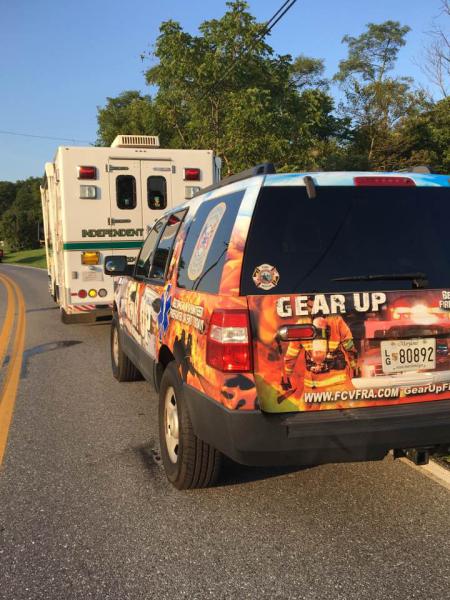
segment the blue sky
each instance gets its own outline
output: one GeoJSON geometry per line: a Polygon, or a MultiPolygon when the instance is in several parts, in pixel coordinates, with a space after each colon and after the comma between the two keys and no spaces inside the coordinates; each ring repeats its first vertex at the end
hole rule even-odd
{"type": "MultiPolygon", "coordinates": [[[[0,130],[54,137],[71,138],[93,142],[96,138],[96,107],[104,104],[107,96],[114,96],[127,89],[146,90],[142,71],[150,64],[141,62],[140,55],[151,48],[157,36],[160,22],[170,18],[178,21],[192,34],[203,20],[221,16],[225,10],[225,0],[76,0],[0,0],[0,130]]],[[[273,31],[270,41],[276,52],[297,55],[301,53],[326,59],[327,74],[332,75],[346,52],[341,40],[346,33],[357,35],[363,31],[366,23],[394,19],[411,27],[407,45],[400,54],[397,70],[399,74],[412,76],[422,84],[429,85],[417,64],[421,57],[433,17],[439,13],[439,0],[299,0],[273,31]]],[[[42,175],[44,163],[53,157],[56,147],[67,142],[55,140],[45,140],[0,134],[0,180],[14,180],[42,175]]],[[[250,0],[250,9],[259,21],[266,21],[281,5],[283,0],[250,0]]]]}

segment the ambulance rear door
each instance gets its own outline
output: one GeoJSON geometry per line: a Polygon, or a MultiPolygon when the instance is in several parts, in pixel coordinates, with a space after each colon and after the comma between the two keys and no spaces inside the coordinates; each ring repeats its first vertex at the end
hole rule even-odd
{"type": "Polygon", "coordinates": [[[111,158],[108,162],[110,197],[110,214],[107,225],[110,230],[112,254],[127,254],[130,262],[134,262],[144,239],[153,224],[171,204],[171,179],[172,169],[170,160],[135,159],[115,159],[111,158]]]}
{"type": "Polygon", "coordinates": [[[111,253],[116,255],[123,254],[127,255],[129,262],[134,262],[141,246],[145,232],[142,223],[142,205],[141,174],[140,160],[128,159],[118,159],[110,158],[107,167],[109,175],[110,205],[110,213],[105,224],[108,228],[110,235],[111,253]]]}
{"type": "Polygon", "coordinates": [[[155,222],[161,217],[165,210],[173,206],[172,193],[172,161],[159,158],[141,160],[142,217],[143,228],[145,236],[155,222]]]}

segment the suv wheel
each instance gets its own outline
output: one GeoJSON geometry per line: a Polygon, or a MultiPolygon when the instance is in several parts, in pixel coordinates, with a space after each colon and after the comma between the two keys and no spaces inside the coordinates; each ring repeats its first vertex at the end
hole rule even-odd
{"type": "Polygon", "coordinates": [[[117,318],[113,316],[111,327],[111,335],[110,339],[111,343],[111,360],[113,376],[120,382],[131,381],[136,381],[142,379],[142,377],[139,371],[123,351],[120,343],[119,328],[117,318]]]}
{"type": "Polygon", "coordinates": [[[175,363],[171,361],[164,371],[161,382],[159,396],[159,426],[161,453],[164,468],[169,481],[178,489],[198,488],[211,486],[217,481],[220,470],[222,456],[220,452],[196,436],[193,431],[183,394],[182,382],[175,363]]]}

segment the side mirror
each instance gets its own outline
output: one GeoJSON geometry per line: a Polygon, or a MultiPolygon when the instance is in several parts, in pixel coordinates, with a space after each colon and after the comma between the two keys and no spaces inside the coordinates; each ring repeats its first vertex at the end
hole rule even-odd
{"type": "Polygon", "coordinates": [[[116,256],[106,256],[104,262],[104,274],[112,276],[121,276],[125,275],[129,276],[133,274],[134,268],[134,264],[128,264],[127,256],[118,255],[116,256]]]}

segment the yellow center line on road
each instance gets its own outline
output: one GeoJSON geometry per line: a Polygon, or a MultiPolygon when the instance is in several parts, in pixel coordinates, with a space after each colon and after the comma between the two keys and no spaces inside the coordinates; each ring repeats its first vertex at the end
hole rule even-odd
{"type": "Polygon", "coordinates": [[[0,280],[6,288],[7,296],[7,305],[6,312],[2,328],[0,334],[0,369],[2,366],[7,350],[10,337],[13,329],[14,319],[14,300],[13,289],[9,281],[1,279],[0,280]]]}
{"type": "MultiPolygon", "coordinates": [[[[0,468],[3,462],[11,423],[19,384],[23,358],[25,339],[26,318],[25,311],[25,303],[21,289],[13,280],[3,274],[0,274],[0,281],[7,287],[8,283],[14,291],[17,302],[17,315],[15,335],[12,348],[11,357],[6,374],[3,386],[0,392],[0,468]]],[[[14,297],[9,296],[8,300],[14,297]]]]}

